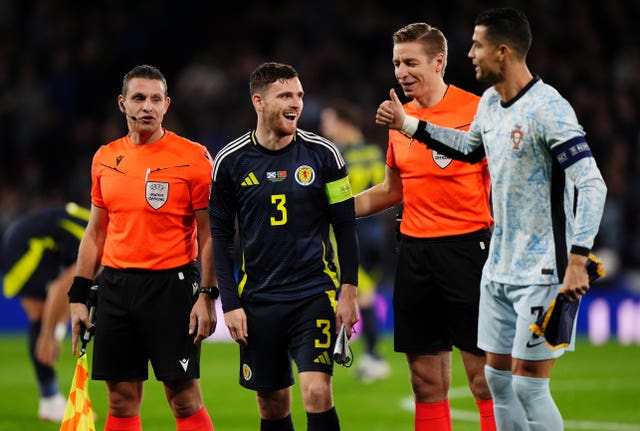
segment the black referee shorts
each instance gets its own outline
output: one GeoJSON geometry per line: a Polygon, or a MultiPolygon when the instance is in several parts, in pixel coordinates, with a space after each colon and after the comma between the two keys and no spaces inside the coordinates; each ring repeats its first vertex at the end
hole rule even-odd
{"type": "Polygon", "coordinates": [[[195,334],[188,335],[189,316],[196,298],[195,292],[199,285],[199,271],[195,263],[178,268],[154,271],[146,270],[119,270],[107,267],[102,272],[99,283],[96,328],[93,355],[92,378],[98,380],[122,381],[131,380],[146,380],[148,376],[148,364],[150,360],[156,377],[160,381],[175,380],[189,380],[199,377],[200,345],[193,345],[195,334]]]}
{"type": "Polygon", "coordinates": [[[398,352],[422,354],[450,350],[455,346],[464,351],[475,353],[481,352],[477,345],[478,312],[482,269],[487,258],[491,232],[487,229],[471,233],[448,237],[423,239],[402,236],[400,241],[393,299],[394,313],[394,349],[398,352]]]}

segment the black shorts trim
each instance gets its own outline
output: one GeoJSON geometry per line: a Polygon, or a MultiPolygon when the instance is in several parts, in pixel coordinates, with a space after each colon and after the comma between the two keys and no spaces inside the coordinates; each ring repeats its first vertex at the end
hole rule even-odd
{"type": "Polygon", "coordinates": [[[401,241],[419,243],[434,243],[445,242],[458,241],[470,239],[483,238],[491,238],[491,229],[487,228],[484,228],[479,230],[467,233],[456,235],[446,236],[427,238],[421,238],[413,237],[402,234],[400,236],[401,241]]]}

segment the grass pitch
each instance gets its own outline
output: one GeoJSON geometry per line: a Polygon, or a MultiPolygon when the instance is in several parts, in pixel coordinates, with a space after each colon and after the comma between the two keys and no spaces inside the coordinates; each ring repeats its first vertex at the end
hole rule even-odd
{"type": "MultiPolygon", "coordinates": [[[[579,340],[575,352],[566,354],[558,360],[554,368],[551,383],[552,393],[565,421],[565,430],[640,431],[640,346],[624,346],[613,343],[593,347],[585,340],[579,340]]],[[[388,380],[371,383],[362,383],[355,378],[354,369],[335,368],[334,381],[335,400],[343,431],[366,431],[413,430],[413,403],[407,368],[404,356],[393,352],[391,340],[387,336],[381,350],[391,364],[392,374],[388,380]]],[[[207,408],[211,415],[216,431],[254,431],[259,429],[259,420],[254,393],[240,387],[238,383],[238,349],[234,343],[204,343],[202,351],[201,383],[207,408]]],[[[40,423],[36,416],[38,397],[34,375],[27,355],[26,334],[5,334],[0,337],[0,395],[0,430],[58,431],[59,424],[40,423]]],[[[480,430],[476,408],[467,386],[458,352],[454,351],[452,385],[450,395],[454,431],[480,430]]],[[[169,410],[161,384],[152,377],[145,385],[145,392],[141,416],[144,431],[175,430],[175,422],[169,410]]],[[[70,353],[70,342],[66,340],[58,367],[60,384],[66,396],[69,389],[76,360],[70,353]]],[[[103,429],[106,410],[106,388],[104,382],[92,381],[89,389],[95,411],[99,416],[96,426],[97,431],[103,429]]],[[[292,415],[297,430],[306,430],[306,418],[301,406],[299,389],[295,385],[292,415]]],[[[362,347],[358,341],[352,344],[357,362],[362,347]]]]}

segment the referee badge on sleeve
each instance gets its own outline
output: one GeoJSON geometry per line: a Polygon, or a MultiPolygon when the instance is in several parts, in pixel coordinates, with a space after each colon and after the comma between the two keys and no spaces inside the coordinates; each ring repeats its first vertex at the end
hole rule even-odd
{"type": "Polygon", "coordinates": [[[169,182],[159,182],[147,181],[145,187],[145,197],[147,202],[150,206],[156,210],[162,207],[168,200],[169,186],[169,182]]]}

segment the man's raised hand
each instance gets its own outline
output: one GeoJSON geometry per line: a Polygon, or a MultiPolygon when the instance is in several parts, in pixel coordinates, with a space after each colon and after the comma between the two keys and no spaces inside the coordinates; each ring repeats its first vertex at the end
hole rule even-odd
{"type": "Polygon", "coordinates": [[[392,129],[401,129],[405,118],[405,114],[402,103],[396,94],[394,89],[390,89],[390,100],[385,100],[380,104],[376,113],[376,124],[382,125],[392,129]]]}

